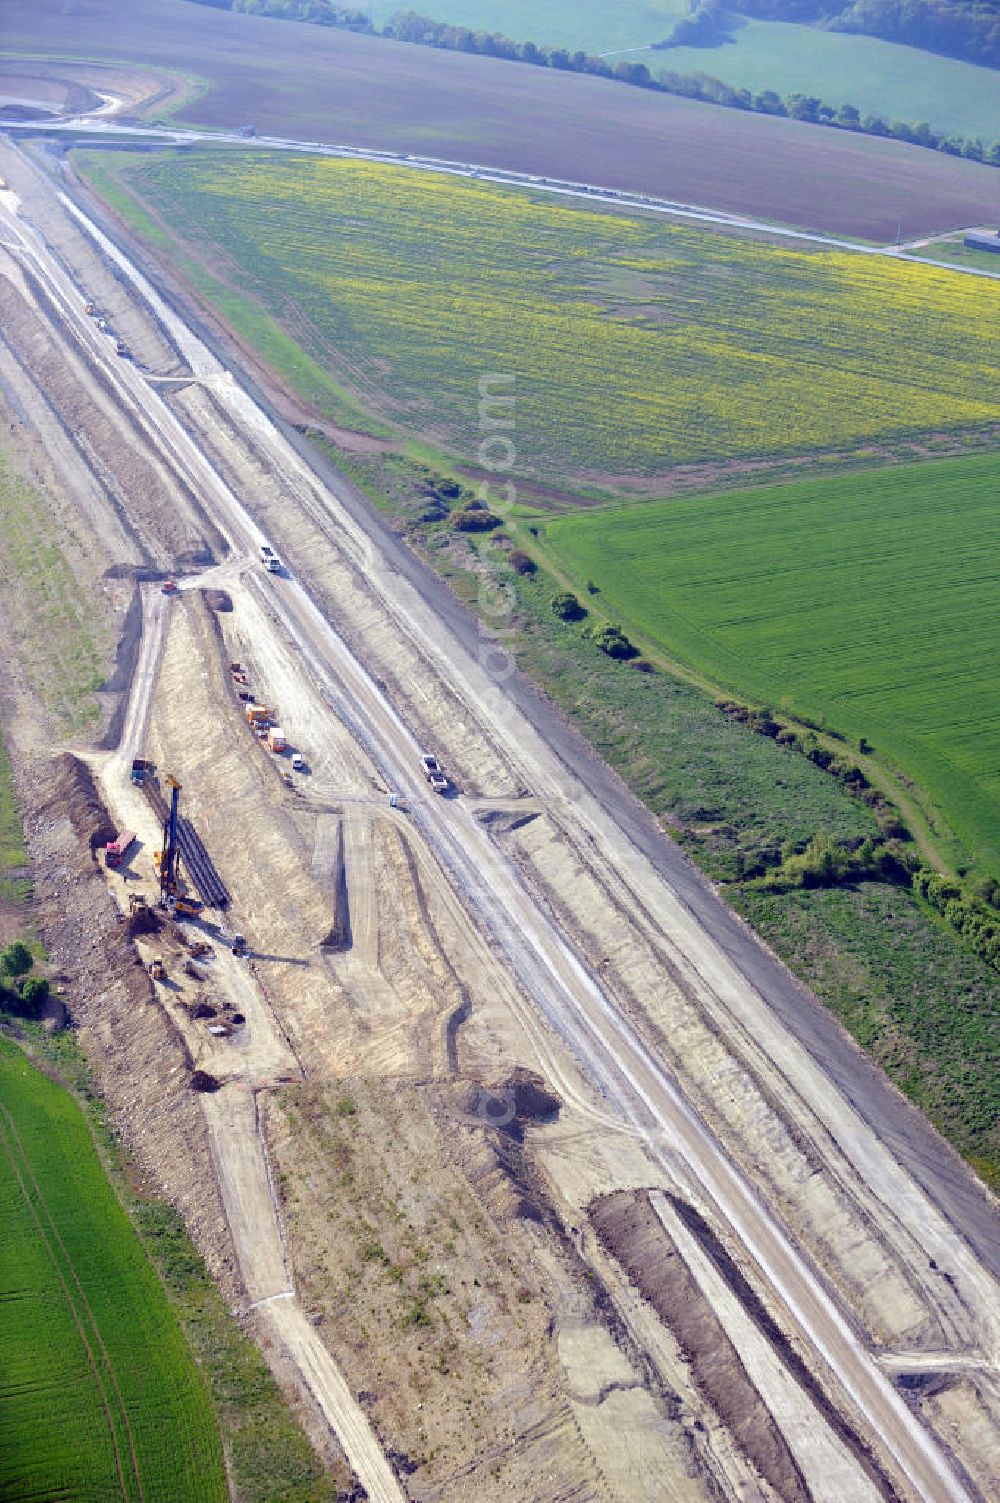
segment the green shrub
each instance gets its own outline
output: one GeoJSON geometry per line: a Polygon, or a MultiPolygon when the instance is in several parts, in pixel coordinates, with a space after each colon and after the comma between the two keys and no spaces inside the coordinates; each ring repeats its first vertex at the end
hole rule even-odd
{"type": "Polygon", "coordinates": [[[33,962],[32,956],[28,946],[21,941],[13,941],[0,955],[0,973],[11,978],[16,978],[26,974],[31,970],[33,962]]]}
{"type": "Polygon", "coordinates": [[[580,619],[585,613],[584,609],[575,595],[569,592],[561,592],[552,597],[551,608],[554,614],[561,620],[568,621],[580,619]]]}
{"type": "Polygon", "coordinates": [[[23,983],[20,994],[22,1015],[29,1018],[37,1018],[50,993],[50,985],[47,979],[40,977],[29,977],[23,983]]]}
{"type": "Polygon", "coordinates": [[[458,530],[468,532],[479,532],[490,531],[501,525],[501,519],[479,505],[470,504],[468,507],[453,514],[453,523],[458,530]]]}
{"type": "Polygon", "coordinates": [[[600,650],[610,657],[620,660],[625,660],[636,657],[639,653],[618,624],[610,624],[605,626],[595,628],[590,632],[591,639],[600,650]]]}

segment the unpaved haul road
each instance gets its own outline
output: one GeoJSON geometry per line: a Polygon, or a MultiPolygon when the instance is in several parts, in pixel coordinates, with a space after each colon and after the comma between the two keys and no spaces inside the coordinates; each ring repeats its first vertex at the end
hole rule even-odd
{"type": "MultiPolygon", "coordinates": [[[[204,1099],[210,1144],[225,1210],[244,1281],[262,1324],[270,1327],[315,1400],[372,1503],[406,1503],[406,1496],[360,1404],[351,1392],[331,1354],[323,1346],[290,1289],[281,1228],[268,1177],[266,1154],[258,1130],[252,1094],[241,1117],[230,1097],[204,1099]]],[[[80,299],[69,277],[38,236],[18,216],[18,205],[8,193],[0,202],[0,238],[26,271],[39,281],[61,318],[63,331],[104,372],[122,404],[135,416],[153,447],[197,493],[220,485],[210,465],[132,365],[117,358],[113,347],[88,318],[80,319],[80,299]]],[[[134,829],[154,831],[147,800],[129,781],[128,766],[139,749],[148,714],[165,632],[167,603],[160,593],[146,591],[146,624],[119,747],[101,768],[102,777],[111,780],[117,805],[134,808],[134,829]]]]}
{"type": "MultiPolygon", "coordinates": [[[[526,993],[586,1066],[608,1100],[643,1131],[650,1149],[676,1179],[679,1160],[701,1198],[710,1201],[744,1248],[815,1358],[832,1373],[917,1497],[932,1503],[956,1503],[969,1494],[935,1442],[861,1343],[809,1260],[795,1245],[690,1106],[653,1053],[595,981],[468,808],[429,797],[419,776],[417,742],[361,663],[327,621],[302,583],[283,579],[279,594],[283,627],[296,639],[305,669],[328,694],[391,785],[408,797],[421,830],[477,924],[493,935],[526,993]]],[[[121,363],[88,330],[78,295],[38,237],[21,234],[21,252],[66,318],[69,335],[85,345],[155,445],[194,488],[206,510],[237,555],[251,556],[261,538],[257,527],[199,447],[137,370],[121,363]]],[[[137,290],[196,369],[219,372],[216,361],[114,246],[75,209],[76,217],[137,290]]],[[[302,463],[241,389],[232,387],[230,409],[252,425],[255,444],[268,443],[283,469],[302,463]]],[[[334,496],[327,496],[328,508],[369,561],[371,579],[388,581],[391,571],[334,496]]],[[[694,951],[712,950],[710,939],[687,913],[694,951]]],[[[519,716],[509,708],[510,733],[516,734],[519,716]]],[[[300,1350],[296,1359],[305,1366],[308,1354],[300,1350]]]]}

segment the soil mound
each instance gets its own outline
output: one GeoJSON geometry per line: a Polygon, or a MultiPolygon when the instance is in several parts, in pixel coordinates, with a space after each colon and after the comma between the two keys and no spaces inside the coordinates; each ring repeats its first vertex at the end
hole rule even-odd
{"type": "Polygon", "coordinates": [[[221,1083],[218,1079],[207,1072],[201,1070],[197,1070],[192,1073],[190,1084],[195,1091],[205,1093],[212,1093],[220,1089],[221,1083]]]}
{"type": "Polygon", "coordinates": [[[548,1088],[542,1076],[518,1066],[512,1073],[505,1084],[505,1090],[512,1095],[518,1119],[530,1122],[547,1123],[558,1119],[562,1101],[548,1088]]]}
{"type": "Polygon", "coordinates": [[[209,609],[218,613],[226,613],[233,611],[233,603],[229,594],[225,590],[209,589],[204,591],[204,600],[209,609]]]}
{"type": "Polygon", "coordinates": [[[619,1191],[595,1201],[590,1208],[590,1218],[604,1247],[623,1265],[631,1280],[678,1339],[699,1390],[783,1503],[807,1503],[811,1496],[790,1449],[750,1381],[735,1350],[644,1193],[619,1191]]]}
{"type": "Polygon", "coordinates": [[[110,819],[97,790],[89,768],[77,758],[67,753],[56,757],[52,764],[52,776],[49,795],[42,808],[43,814],[50,817],[67,816],[77,836],[88,841],[92,853],[115,838],[117,831],[110,819]]]}
{"type": "Polygon", "coordinates": [[[159,932],[161,926],[159,918],[155,910],[149,907],[144,907],[129,915],[127,923],[127,931],[130,937],[155,934],[159,932]]]}
{"type": "Polygon", "coordinates": [[[541,1076],[519,1065],[498,1085],[488,1087],[476,1084],[468,1089],[465,1106],[467,1114],[478,1118],[487,1126],[493,1128],[518,1144],[522,1143],[526,1125],[551,1123],[558,1118],[561,1107],[560,1099],[549,1089],[541,1076]]]}

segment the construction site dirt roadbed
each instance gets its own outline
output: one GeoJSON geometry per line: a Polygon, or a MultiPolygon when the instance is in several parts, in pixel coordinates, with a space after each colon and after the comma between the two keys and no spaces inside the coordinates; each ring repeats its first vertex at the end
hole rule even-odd
{"type": "MultiPolygon", "coordinates": [[[[981,1248],[997,1212],[960,1165],[952,1198],[942,1172],[953,1160],[909,1107],[888,1122],[864,1099],[875,1074],[828,1022],[834,1061],[783,1024],[791,1002],[817,1010],[677,859],[655,849],[647,822],[569,736],[494,685],[469,650],[468,627],[400,557],[331,470],[312,464],[125,255],[20,154],[0,147],[0,168],[13,186],[0,205],[0,287],[13,327],[2,394],[15,452],[52,468],[51,513],[62,516],[77,485],[87,567],[176,570],[176,592],[146,577],[128,583],[137,645],[111,748],[82,748],[43,797],[47,764],[12,717],[46,938],[73,983],[85,1039],[118,1120],[130,1123],[144,1166],[172,1198],[320,1444],[341,1448],[373,1502],[539,1500],[949,1503],[991,1497],[1000,1481],[998,1287],[981,1248]],[[136,756],[178,781],[180,805],[230,900],[152,935],[126,936],[129,891],[155,905],[162,815],[129,776],[136,756]],[[166,385],[96,331],[84,305],[109,268],[130,341],[182,381],[166,385]],[[137,833],[124,875],[103,875],[91,851],[123,827],[137,833]],[[432,792],[419,759],[430,750],[454,778],[451,798],[432,792]],[[163,943],[165,978],[151,984],[141,968],[163,943]],[[16,407],[14,393],[42,380],[46,402],[16,407]],[[895,1152],[894,1122],[913,1130],[906,1161],[895,1152]],[[262,543],[281,553],[282,572],[262,567],[262,543]],[[974,1227],[954,1212],[975,1205],[974,1227]]],[[[181,854],[179,893],[196,883],[181,854]]]]}

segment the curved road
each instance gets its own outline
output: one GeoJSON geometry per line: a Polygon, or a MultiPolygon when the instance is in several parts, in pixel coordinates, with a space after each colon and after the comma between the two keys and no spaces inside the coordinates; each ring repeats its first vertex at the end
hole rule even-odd
{"type": "Polygon", "coordinates": [[[904,255],[905,246],[877,246],[793,228],[706,207],[613,189],[601,185],[548,178],[466,162],[375,150],[339,143],[327,143],[269,136],[247,137],[238,132],[118,125],[102,113],[44,122],[4,122],[3,129],[38,135],[52,131],[73,135],[84,134],[93,146],[94,136],[159,141],[169,144],[223,143],[251,150],[268,149],[343,159],[351,159],[485,181],[512,188],[586,200],[592,203],[662,214],[724,228],[743,230],[865,255],[913,260],[963,275],[1000,280],[1000,273],[921,256],[904,255]]]}

